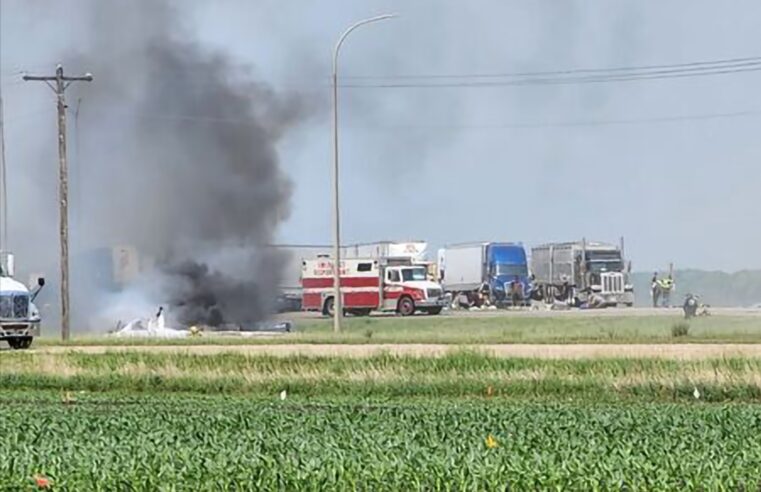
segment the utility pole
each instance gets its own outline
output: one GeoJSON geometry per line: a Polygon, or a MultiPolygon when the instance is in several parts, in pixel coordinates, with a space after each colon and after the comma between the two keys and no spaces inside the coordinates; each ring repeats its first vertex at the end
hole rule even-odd
{"type": "Polygon", "coordinates": [[[82,76],[69,77],[64,75],[63,67],[59,63],[54,76],[23,76],[24,81],[42,81],[52,88],[57,97],[58,129],[59,163],[59,223],[60,245],[60,265],[61,329],[61,334],[64,341],[68,340],[70,336],[69,311],[69,262],[68,227],[68,172],[66,156],[66,106],[64,94],[69,85],[76,81],[92,82],[93,76],[88,73],[82,76]]]}
{"type": "Polygon", "coordinates": [[[82,100],[81,97],[77,99],[76,107],[74,113],[75,153],[73,179],[74,185],[74,198],[73,202],[75,211],[74,222],[74,243],[73,248],[76,256],[81,246],[81,212],[82,208],[81,203],[82,189],[81,170],[80,133],[79,130],[79,120],[80,108],[82,100]]]}

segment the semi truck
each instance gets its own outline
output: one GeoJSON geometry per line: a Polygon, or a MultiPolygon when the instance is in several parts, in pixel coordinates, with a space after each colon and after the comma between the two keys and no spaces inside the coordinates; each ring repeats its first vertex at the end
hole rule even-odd
{"type": "MultiPolygon", "coordinates": [[[[440,284],[429,281],[427,268],[415,264],[408,259],[374,258],[349,258],[341,260],[339,272],[343,307],[346,313],[358,316],[365,316],[374,311],[395,312],[403,316],[409,316],[419,312],[436,315],[441,312],[446,303],[440,284]]],[[[318,311],[327,316],[334,316],[335,285],[334,278],[334,262],[330,257],[303,260],[301,277],[302,287],[302,309],[306,311],[318,311]]]]}
{"type": "Polygon", "coordinates": [[[531,248],[531,271],[534,281],[534,288],[545,301],[559,300],[577,306],[590,305],[614,306],[619,305],[632,306],[634,302],[634,292],[630,277],[631,263],[625,262],[623,238],[619,245],[597,242],[582,241],[551,243],[531,248]]]}
{"type": "Polygon", "coordinates": [[[445,292],[455,300],[464,295],[470,304],[478,304],[485,296],[492,305],[502,306],[526,304],[530,302],[529,296],[531,289],[525,248],[521,243],[509,242],[479,242],[446,246],[438,252],[438,268],[439,278],[445,292]]]}
{"type": "Polygon", "coordinates": [[[0,255],[0,340],[6,341],[12,349],[26,349],[30,347],[34,337],[39,337],[41,321],[40,313],[34,302],[45,283],[43,276],[37,278],[37,285],[30,290],[21,282],[14,279],[15,270],[14,255],[3,251],[0,255]]]}

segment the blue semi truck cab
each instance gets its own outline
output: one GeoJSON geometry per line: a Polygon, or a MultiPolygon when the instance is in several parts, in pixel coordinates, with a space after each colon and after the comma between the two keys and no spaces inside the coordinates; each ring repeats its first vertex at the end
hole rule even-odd
{"type": "Polygon", "coordinates": [[[491,243],[486,246],[486,256],[485,274],[493,303],[513,305],[513,293],[516,292],[520,294],[519,298],[522,305],[528,303],[531,286],[525,249],[521,243],[491,243]]]}
{"type": "Polygon", "coordinates": [[[478,243],[459,244],[445,247],[439,253],[439,267],[441,282],[445,291],[452,294],[453,298],[463,295],[467,296],[472,304],[477,304],[485,295],[493,305],[529,304],[530,300],[531,285],[525,248],[521,243],[507,242],[482,242],[478,243]]]}

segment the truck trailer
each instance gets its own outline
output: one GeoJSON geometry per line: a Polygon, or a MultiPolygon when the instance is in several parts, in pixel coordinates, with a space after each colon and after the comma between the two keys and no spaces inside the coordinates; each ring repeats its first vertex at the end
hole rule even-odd
{"type": "Polygon", "coordinates": [[[410,240],[406,241],[382,241],[370,243],[361,243],[344,246],[341,252],[342,258],[378,258],[382,260],[386,260],[407,261],[411,264],[422,266],[426,268],[430,280],[435,281],[438,277],[436,262],[430,261],[427,255],[427,242],[419,240],[410,240]]]}
{"type": "Polygon", "coordinates": [[[599,242],[588,242],[584,240],[572,242],[549,243],[531,249],[531,271],[534,281],[534,287],[540,297],[548,301],[559,300],[576,306],[593,305],[614,306],[618,305],[633,306],[634,300],[634,293],[630,278],[631,263],[625,263],[623,242],[622,238],[620,246],[599,242]]]}
{"type": "Polygon", "coordinates": [[[406,258],[415,263],[422,263],[426,262],[427,243],[423,241],[414,240],[412,241],[383,241],[368,243],[361,243],[343,246],[341,253],[343,258],[406,258]]]}
{"type": "Polygon", "coordinates": [[[447,246],[439,251],[438,264],[439,278],[445,291],[455,299],[464,294],[472,304],[477,303],[484,295],[493,306],[525,305],[530,302],[529,296],[531,288],[525,249],[521,243],[505,242],[480,242],[447,246]]]}

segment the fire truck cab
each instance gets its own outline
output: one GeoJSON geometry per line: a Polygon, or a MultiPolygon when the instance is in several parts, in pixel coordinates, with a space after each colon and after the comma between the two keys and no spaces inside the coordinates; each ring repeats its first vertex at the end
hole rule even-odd
{"type": "MultiPolygon", "coordinates": [[[[368,315],[373,311],[395,312],[405,317],[420,312],[435,315],[440,313],[446,303],[441,286],[430,279],[425,266],[412,264],[410,260],[382,260],[375,258],[355,258],[341,261],[340,280],[343,308],[346,313],[356,315],[368,315]]],[[[302,309],[308,311],[320,311],[325,315],[332,316],[334,309],[334,295],[333,260],[328,257],[303,261],[301,282],[303,288],[302,309]]]]}

